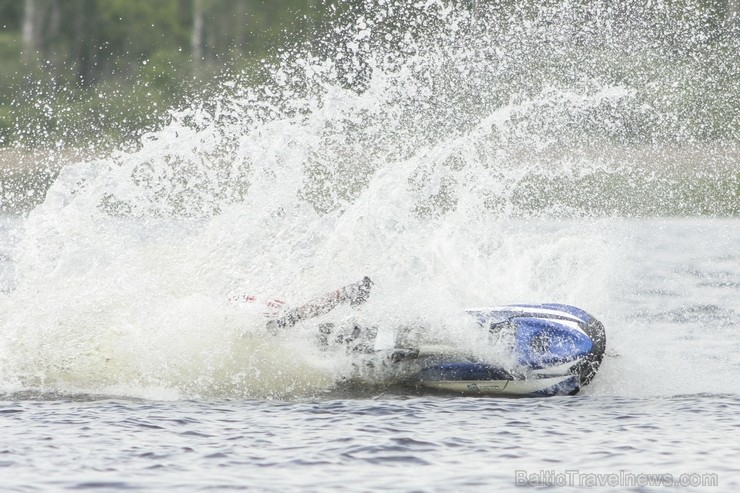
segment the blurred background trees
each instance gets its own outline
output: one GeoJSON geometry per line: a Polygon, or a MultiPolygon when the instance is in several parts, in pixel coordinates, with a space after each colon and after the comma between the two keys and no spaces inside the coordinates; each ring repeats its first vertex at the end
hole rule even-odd
{"type": "MultiPolygon", "coordinates": [[[[166,110],[191,101],[192,95],[217,86],[214,79],[231,73],[260,73],[257,69],[263,60],[273,59],[286,41],[299,42],[317,35],[316,27],[339,10],[364,3],[368,0],[0,0],[0,147],[15,146],[35,148],[69,146],[80,147],[137,138],[141,131],[157,123],[166,110]]],[[[696,0],[719,21],[736,28],[740,22],[740,0],[696,0]]],[[[475,11],[491,0],[456,0],[475,11]]],[[[505,1],[496,5],[522,5],[539,3],[505,1]]]]}
{"type": "Polygon", "coordinates": [[[308,29],[325,8],[313,5],[311,0],[0,0],[0,146],[18,145],[26,147],[53,146],[60,144],[83,146],[102,139],[98,129],[105,129],[105,137],[117,142],[124,136],[131,137],[156,122],[166,108],[180,104],[191,94],[209,86],[217,76],[246,70],[261,60],[272,57],[288,32],[293,40],[308,36],[308,29]]]}

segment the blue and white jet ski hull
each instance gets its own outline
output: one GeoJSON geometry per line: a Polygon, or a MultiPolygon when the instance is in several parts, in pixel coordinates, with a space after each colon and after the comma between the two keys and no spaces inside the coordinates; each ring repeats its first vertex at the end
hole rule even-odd
{"type": "Polygon", "coordinates": [[[421,351],[413,357],[420,371],[411,379],[416,386],[455,393],[476,395],[535,396],[573,395],[594,378],[603,358],[606,340],[603,325],[588,313],[573,306],[558,304],[522,304],[466,310],[483,327],[489,330],[492,344],[505,344],[512,357],[506,365],[491,363],[444,353],[440,351],[421,351]]]}

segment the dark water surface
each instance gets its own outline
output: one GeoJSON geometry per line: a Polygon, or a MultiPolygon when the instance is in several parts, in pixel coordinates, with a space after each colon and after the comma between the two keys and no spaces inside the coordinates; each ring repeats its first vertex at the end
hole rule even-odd
{"type": "MultiPolygon", "coordinates": [[[[567,474],[571,485],[588,485],[594,474],[615,473],[629,480],[631,474],[659,475],[664,483],[669,473],[674,480],[720,486],[712,491],[732,491],[739,486],[737,466],[731,458],[740,455],[740,443],[730,437],[738,435],[740,398],[736,395],[700,394],[657,398],[590,396],[567,398],[507,400],[433,397],[324,400],[304,402],[234,401],[212,402],[145,402],[120,400],[78,401],[62,400],[4,402],[0,408],[2,435],[1,463],[4,491],[108,490],[173,491],[253,490],[262,491],[476,491],[509,490],[522,480],[560,483],[567,474]]],[[[649,491],[636,486],[632,491],[649,491]]]]}

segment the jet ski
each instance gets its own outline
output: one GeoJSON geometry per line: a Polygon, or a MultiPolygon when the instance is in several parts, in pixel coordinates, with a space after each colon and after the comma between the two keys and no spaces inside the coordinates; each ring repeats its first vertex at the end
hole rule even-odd
{"type": "Polygon", "coordinates": [[[410,358],[415,360],[417,371],[408,381],[415,386],[456,393],[478,395],[538,396],[573,395],[593,380],[602,361],[605,349],[605,333],[603,325],[587,312],[570,305],[547,303],[543,304],[522,304],[472,309],[466,311],[488,335],[488,342],[508,356],[497,361],[484,360],[475,355],[467,355],[456,352],[446,353],[434,348],[395,354],[399,362],[410,358]]]}
{"type": "MultiPolygon", "coordinates": [[[[606,346],[605,330],[601,322],[582,309],[565,304],[546,303],[542,304],[517,304],[465,310],[465,315],[474,321],[474,329],[486,332],[485,344],[499,350],[500,358],[483,358],[479,352],[467,354],[449,346],[415,345],[414,340],[401,330],[390,348],[379,349],[376,343],[377,328],[355,326],[350,329],[338,329],[331,323],[319,325],[319,341],[325,347],[343,344],[353,353],[365,355],[360,364],[373,369],[375,374],[382,374],[384,379],[409,388],[454,394],[500,396],[541,396],[574,395],[594,379],[602,361],[606,346]]],[[[359,307],[368,298],[372,282],[366,277],[361,281],[343,288],[288,312],[283,316],[268,323],[268,330],[273,332],[326,313],[343,302],[359,307]]]]}

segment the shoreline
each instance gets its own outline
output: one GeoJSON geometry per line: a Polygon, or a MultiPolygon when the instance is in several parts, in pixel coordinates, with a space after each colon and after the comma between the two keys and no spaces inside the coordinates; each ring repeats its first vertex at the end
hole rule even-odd
{"type": "MultiPolygon", "coordinates": [[[[711,142],[677,146],[611,146],[571,148],[554,146],[542,152],[525,149],[502,150],[509,163],[521,163],[526,173],[509,184],[505,195],[490,197],[491,213],[503,212],[512,217],[540,216],[548,211],[559,210],[566,216],[586,215],[648,217],[692,216],[740,217],[740,142],[711,142]],[[585,169],[578,163],[586,163],[585,169]]],[[[110,152],[96,155],[88,150],[26,150],[14,148],[0,148],[0,213],[18,215],[27,213],[44,200],[47,191],[63,167],[95,158],[105,158],[110,152]]]]}
{"type": "MultiPolygon", "coordinates": [[[[713,163],[726,166],[720,171],[737,172],[740,167],[740,142],[724,141],[710,141],[691,144],[648,145],[650,144],[586,146],[581,147],[553,146],[540,153],[526,149],[510,151],[508,155],[519,161],[536,160],[543,163],[554,162],[565,159],[586,159],[594,161],[601,160],[606,163],[617,163],[632,164],[649,162],[660,165],[665,169],[680,170],[689,170],[698,168],[710,158],[713,163]]],[[[94,158],[103,158],[116,150],[95,153],[91,151],[71,148],[59,149],[26,149],[11,147],[0,147],[0,171],[9,169],[14,170],[27,169],[35,166],[26,162],[41,163],[59,168],[65,165],[94,158]]]]}
{"type": "Polygon", "coordinates": [[[91,155],[89,151],[84,151],[71,149],[53,150],[45,150],[41,149],[31,150],[8,147],[0,148],[0,173],[7,172],[21,172],[38,169],[41,163],[47,168],[57,171],[66,165],[89,159],[91,155]]]}

